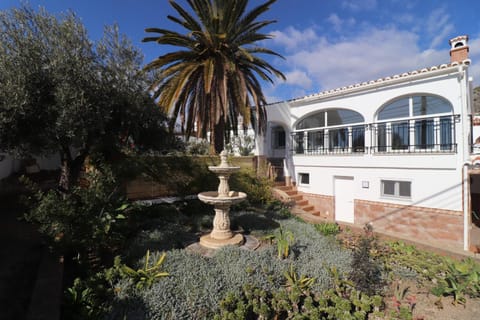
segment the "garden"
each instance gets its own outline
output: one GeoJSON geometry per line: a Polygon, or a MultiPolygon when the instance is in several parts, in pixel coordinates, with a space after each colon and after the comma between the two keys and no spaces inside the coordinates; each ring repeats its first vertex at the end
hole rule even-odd
{"type": "Polygon", "coordinates": [[[114,26],[106,27],[102,38],[92,42],[80,19],[73,13],[57,16],[25,6],[0,13],[0,149],[32,166],[38,157],[58,155],[59,171],[19,177],[15,174],[2,181],[2,185],[13,185],[23,196],[19,203],[24,212],[23,219],[38,228],[48,249],[63,261],[62,319],[438,319],[475,319],[480,312],[480,265],[472,259],[455,259],[420,250],[407,243],[377,239],[372,229],[357,231],[333,223],[309,224],[292,215],[289,207],[272,198],[272,182],[262,176],[261,171],[245,168],[229,178],[231,189],[248,194],[248,200],[231,207],[231,228],[259,242],[251,248],[228,246],[206,254],[188,249],[212,228],[213,208],[190,196],[217,188],[218,180],[207,168],[218,163],[217,153],[226,148],[248,155],[253,147],[248,139],[238,140],[234,146],[224,143],[235,141],[239,128],[251,126],[261,133],[266,123],[265,99],[257,76],[268,82],[285,76],[256,54],[279,55],[263,47],[244,48],[271,37],[257,31],[275,21],[256,21],[275,1],[269,0],[248,12],[247,1],[214,1],[222,9],[211,8],[213,1],[188,1],[195,18],[174,1],[169,1],[180,17],[167,16],[169,20],[187,29],[187,36],[166,29],[150,28],[145,30],[156,35],[143,41],[183,47],[189,52],[167,53],[143,67],[141,52],[114,26]],[[166,203],[128,200],[126,191],[129,181],[140,179],[160,184],[176,200],[166,203]],[[179,140],[174,129],[178,124],[185,139],[179,140]],[[228,13],[223,20],[211,12],[218,12],[228,13]],[[226,36],[227,29],[237,36],[226,36]],[[252,122],[239,124],[241,118],[252,122]],[[209,133],[210,143],[203,142],[209,133]],[[198,153],[210,154],[199,158],[198,153]]]}
{"type": "Polygon", "coordinates": [[[91,171],[85,178],[88,183],[74,190],[68,198],[57,198],[55,190],[33,192],[29,200],[37,203],[26,217],[38,224],[49,240],[52,249],[65,255],[65,286],[62,311],[64,319],[430,319],[473,318],[480,307],[480,265],[470,258],[461,261],[420,250],[404,242],[380,240],[368,229],[359,232],[333,223],[309,224],[292,215],[289,208],[271,197],[271,181],[257,176],[252,170],[244,169],[231,177],[231,188],[248,193],[248,200],[235,206],[231,212],[231,228],[259,241],[254,250],[229,245],[205,256],[188,248],[212,228],[213,208],[195,199],[186,200],[187,190],[198,192],[203,188],[214,189],[218,182],[206,166],[219,161],[214,157],[202,158],[179,156],[140,160],[126,159],[127,167],[111,168],[104,166],[91,171]],[[174,203],[131,202],[125,199],[119,187],[121,172],[156,172],[167,169],[176,180],[169,180],[170,188],[178,188],[181,197],[174,203]]]}

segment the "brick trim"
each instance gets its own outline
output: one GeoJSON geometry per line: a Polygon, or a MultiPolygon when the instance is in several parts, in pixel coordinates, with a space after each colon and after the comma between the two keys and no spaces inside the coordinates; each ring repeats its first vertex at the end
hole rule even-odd
{"type": "Polygon", "coordinates": [[[359,200],[354,200],[355,224],[361,226],[367,224],[371,224],[374,230],[389,235],[435,246],[440,246],[460,250],[463,248],[463,212],[459,211],[393,204],[382,202],[359,200]]]}

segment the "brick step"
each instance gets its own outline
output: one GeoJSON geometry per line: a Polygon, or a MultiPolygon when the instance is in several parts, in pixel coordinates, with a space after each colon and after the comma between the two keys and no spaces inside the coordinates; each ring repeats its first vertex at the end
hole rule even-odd
{"type": "Polygon", "coordinates": [[[297,195],[298,193],[298,191],[294,190],[284,190],[285,193],[290,196],[297,195]]]}
{"type": "Polygon", "coordinates": [[[281,187],[288,187],[286,186],[284,181],[275,181],[274,184],[274,186],[278,188],[281,187]]]}
{"type": "Polygon", "coordinates": [[[295,201],[299,201],[303,200],[303,196],[299,194],[295,194],[297,195],[290,196],[290,199],[295,201]]]}
{"type": "Polygon", "coordinates": [[[300,196],[301,198],[297,200],[295,199],[291,199],[296,201],[295,205],[299,207],[305,206],[309,204],[308,201],[309,200],[302,200],[302,198],[304,197],[300,196]]]}
{"type": "Polygon", "coordinates": [[[301,207],[301,209],[307,212],[309,212],[309,213],[314,211],[314,206],[312,205],[309,205],[301,207]]]}
{"type": "Polygon", "coordinates": [[[315,216],[321,216],[321,215],[320,211],[314,211],[312,212],[309,213],[315,216]]]}
{"type": "Polygon", "coordinates": [[[278,185],[280,186],[275,186],[276,189],[284,191],[291,190],[293,190],[293,187],[292,186],[278,185]]]}
{"type": "Polygon", "coordinates": [[[321,223],[327,221],[327,219],[323,217],[314,215],[307,213],[300,213],[295,215],[307,222],[313,223],[314,224],[321,223]]]}

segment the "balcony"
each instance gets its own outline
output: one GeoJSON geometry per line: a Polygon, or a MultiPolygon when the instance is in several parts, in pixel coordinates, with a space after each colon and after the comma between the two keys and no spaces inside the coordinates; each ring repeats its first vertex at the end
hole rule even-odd
{"type": "Polygon", "coordinates": [[[460,120],[459,115],[454,116],[421,117],[396,121],[388,121],[363,125],[334,127],[317,130],[308,130],[293,132],[292,137],[292,154],[315,155],[364,154],[368,153],[377,154],[420,153],[457,153],[456,125],[460,120]]]}

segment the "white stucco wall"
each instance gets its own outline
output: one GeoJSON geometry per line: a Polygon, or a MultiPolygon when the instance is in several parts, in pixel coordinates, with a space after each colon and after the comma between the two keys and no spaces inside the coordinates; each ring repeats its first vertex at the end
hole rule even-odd
{"type": "MultiPolygon", "coordinates": [[[[342,108],[352,110],[362,114],[367,124],[375,122],[377,113],[383,105],[399,97],[424,94],[439,96],[449,101],[453,108],[453,114],[460,115],[455,126],[455,140],[457,144],[457,152],[445,153],[391,153],[379,154],[371,153],[336,155],[332,154],[318,155],[291,155],[287,150],[286,154],[292,163],[291,174],[293,180],[298,180],[298,173],[310,173],[310,184],[297,186],[300,191],[316,194],[335,196],[334,183],[335,176],[354,177],[354,199],[385,202],[459,211],[463,209],[462,196],[462,167],[469,157],[469,148],[470,122],[468,117],[469,99],[468,70],[464,71],[463,67],[454,66],[421,75],[407,76],[403,79],[398,78],[394,81],[374,84],[357,89],[332,91],[326,94],[274,104],[267,107],[268,120],[273,124],[287,123],[289,129],[294,128],[298,120],[323,109],[342,108]],[[411,199],[404,199],[381,196],[381,179],[386,180],[411,181],[411,199]]],[[[367,129],[365,133],[365,144],[370,145],[370,134],[367,129]]],[[[267,135],[265,148],[268,150],[270,143],[267,135]]]]}

